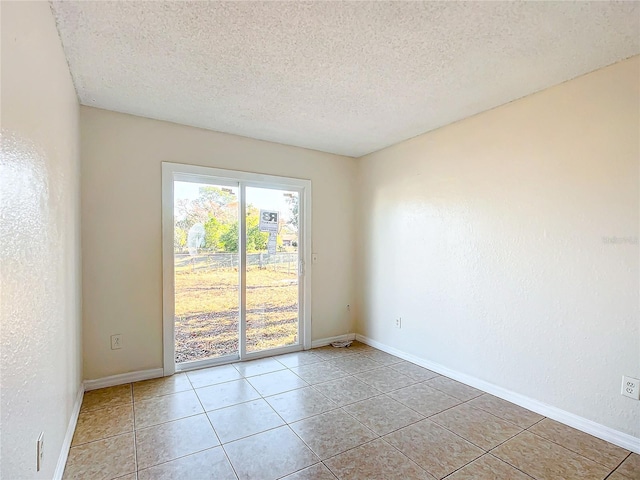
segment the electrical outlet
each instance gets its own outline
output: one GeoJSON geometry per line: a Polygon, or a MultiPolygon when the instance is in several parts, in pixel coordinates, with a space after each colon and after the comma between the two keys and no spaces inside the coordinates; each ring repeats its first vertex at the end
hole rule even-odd
{"type": "Polygon", "coordinates": [[[122,335],[120,334],[116,334],[111,336],[111,349],[113,350],[122,348],[122,335]]]}
{"type": "Polygon", "coordinates": [[[37,440],[37,471],[40,471],[43,465],[44,457],[44,432],[41,432],[37,440]]]}
{"type": "Polygon", "coordinates": [[[622,383],[622,387],[621,394],[628,397],[636,400],[640,400],[640,380],[631,377],[623,376],[622,383]]]}
{"type": "Polygon", "coordinates": [[[400,317],[395,320],[395,327],[399,329],[403,328],[402,327],[402,322],[401,317],[400,317]]]}
{"type": "Polygon", "coordinates": [[[347,305],[346,306],[347,311],[350,311],[351,309],[350,305],[349,304],[347,305]]]}

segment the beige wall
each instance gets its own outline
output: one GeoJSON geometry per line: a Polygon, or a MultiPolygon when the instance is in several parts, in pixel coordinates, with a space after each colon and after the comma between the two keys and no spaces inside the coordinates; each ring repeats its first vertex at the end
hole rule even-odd
{"type": "Polygon", "coordinates": [[[319,260],[312,270],[312,334],[313,340],[353,332],[352,319],[345,305],[353,303],[354,267],[354,192],[356,163],[354,159],[86,107],[81,107],[82,199],[84,357],[85,379],[93,379],[126,372],[162,367],[161,162],[166,161],[310,179],[312,183],[313,205],[313,252],[318,252],[319,260]],[[123,333],[124,349],[110,351],[110,334],[123,333]]]}
{"type": "Polygon", "coordinates": [[[79,151],[78,102],[48,2],[1,2],[1,103],[2,145],[0,161],[0,261],[1,439],[0,477],[4,479],[49,479],[53,476],[81,382],[80,305],[79,151]],[[43,469],[36,474],[36,442],[40,431],[44,431],[45,449],[43,469]]]}
{"type": "Polygon", "coordinates": [[[640,58],[636,57],[362,158],[359,166],[360,242],[361,246],[359,332],[386,345],[556,407],[640,438],[640,402],[620,396],[622,374],[640,378],[639,287],[639,110],[640,58]],[[395,329],[392,321],[402,316],[402,329],[395,329]]]}

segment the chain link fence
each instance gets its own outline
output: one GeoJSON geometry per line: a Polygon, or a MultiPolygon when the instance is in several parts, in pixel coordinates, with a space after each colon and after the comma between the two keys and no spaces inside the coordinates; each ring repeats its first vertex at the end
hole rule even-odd
{"type": "MultiPolygon", "coordinates": [[[[175,253],[175,264],[177,268],[183,268],[187,269],[191,266],[191,271],[207,271],[221,269],[238,269],[240,256],[236,253],[201,253],[192,257],[188,254],[181,254],[175,253]]],[[[262,269],[268,269],[276,271],[291,273],[295,273],[298,268],[298,252],[279,252],[275,254],[269,254],[265,252],[247,253],[247,266],[262,269]]]]}

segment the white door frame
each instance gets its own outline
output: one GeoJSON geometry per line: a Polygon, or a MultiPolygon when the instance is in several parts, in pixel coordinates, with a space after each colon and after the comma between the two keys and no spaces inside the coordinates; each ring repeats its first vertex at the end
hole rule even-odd
{"type": "Polygon", "coordinates": [[[311,180],[301,179],[191,165],[162,162],[162,240],[163,274],[163,367],[165,376],[176,373],[175,352],[175,288],[174,265],[174,180],[190,181],[239,187],[240,211],[239,221],[240,287],[240,326],[239,351],[238,356],[192,362],[180,371],[233,361],[252,359],[271,355],[275,353],[283,353],[311,348],[311,254],[312,250],[311,237],[311,180]],[[282,189],[299,192],[299,213],[298,246],[300,267],[299,274],[299,294],[298,345],[247,354],[245,341],[246,327],[244,319],[246,307],[246,291],[242,286],[246,284],[246,216],[245,187],[252,187],[282,189]]]}

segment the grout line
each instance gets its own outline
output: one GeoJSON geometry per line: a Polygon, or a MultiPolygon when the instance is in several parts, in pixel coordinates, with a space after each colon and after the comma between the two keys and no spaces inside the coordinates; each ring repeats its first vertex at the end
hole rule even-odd
{"type": "MultiPolygon", "coordinates": [[[[543,417],[542,419],[530,426],[526,429],[529,433],[533,434],[547,441],[564,448],[576,454],[594,462],[606,468],[611,468],[608,466],[593,458],[587,456],[573,449],[566,445],[559,443],[555,440],[541,435],[529,429],[543,421],[549,417],[543,417]]],[[[614,446],[623,450],[628,453],[624,458],[612,471],[609,475],[619,467],[621,463],[633,453],[626,449],[614,445],[614,446]]],[[[598,438],[584,432],[577,430],[581,434],[591,436],[597,440],[607,443],[610,443],[598,438]]],[[[568,428],[573,428],[568,426],[564,425],[568,428]]]]}
{"type": "Polygon", "coordinates": [[[135,400],[135,396],[134,392],[133,383],[130,384],[131,392],[132,403],[133,431],[133,435],[134,445],[133,443],[134,451],[134,468],[135,476],[137,479],[138,467],[138,456],[137,451],[138,447],[137,442],[136,417],[135,400]]]}
{"type": "Polygon", "coordinates": [[[483,455],[491,451],[516,436],[521,434],[525,430],[520,427],[520,431],[515,434],[508,437],[507,439],[488,449],[475,443],[470,439],[464,437],[463,435],[452,430],[448,427],[437,422],[431,419],[431,418],[444,412],[455,408],[465,403],[465,402],[457,405],[446,409],[439,413],[435,414],[427,418],[433,423],[455,435],[484,452],[483,455]]]}
{"type": "Polygon", "coordinates": [[[322,461],[323,462],[321,462],[324,466],[330,473],[334,478],[336,480],[338,480],[338,478],[336,474],[331,470],[329,466],[322,461]]]}
{"type": "Polygon", "coordinates": [[[73,445],[71,448],[83,447],[97,442],[122,436],[127,435],[134,433],[133,431],[129,431],[125,432],[120,433],[99,438],[86,442],[79,444],[73,445]]]}
{"type": "Polygon", "coordinates": [[[544,420],[548,418],[548,417],[543,416],[543,417],[535,422],[531,425],[525,428],[525,430],[529,431],[529,429],[538,424],[544,420]]]}
{"type": "Polygon", "coordinates": [[[206,448],[185,454],[177,457],[166,460],[160,462],[135,471],[137,472],[146,470],[178,460],[194,455],[210,450],[212,450],[221,447],[221,445],[217,445],[215,446],[206,448]]]}
{"type": "Polygon", "coordinates": [[[422,466],[412,459],[407,455],[396,447],[388,442],[384,437],[380,437],[381,440],[399,453],[409,461],[415,465],[421,470],[434,477],[436,477],[437,476],[431,474],[426,468],[422,466]]]}
{"type": "MultiPolygon", "coordinates": [[[[222,442],[209,416],[205,410],[204,413],[204,414],[212,429],[217,439],[220,446],[222,445],[222,442]]],[[[203,405],[203,409],[204,411],[204,407],[203,405]]]]}
{"type": "Polygon", "coordinates": [[[284,423],[284,424],[268,428],[264,430],[246,435],[243,436],[220,444],[219,446],[226,445],[237,442],[238,441],[246,439],[250,437],[254,436],[274,430],[275,430],[282,427],[289,426],[288,424],[284,423]]]}
{"type": "Polygon", "coordinates": [[[503,459],[497,456],[492,453],[488,453],[485,455],[489,455],[498,460],[508,465],[524,474],[529,477],[534,478],[536,477],[534,477],[520,468],[515,465],[510,464],[510,463],[503,459]]]}
{"type": "MultiPolygon", "coordinates": [[[[567,446],[560,444],[555,441],[527,429],[527,432],[538,437],[543,440],[549,442],[585,459],[605,468],[611,468],[608,466],[603,464],[598,461],[591,458],[581,453],[575,451],[567,446]]],[[[621,447],[617,447],[629,452],[625,457],[626,460],[629,456],[633,453],[621,447]]],[[[604,442],[609,443],[604,440],[598,439],[604,442]]],[[[615,467],[611,474],[618,467],[615,467]]],[[[586,433],[582,432],[578,431],[581,433],[586,433]]]]}
{"type": "Polygon", "coordinates": [[[219,446],[222,448],[224,455],[232,469],[233,472],[236,477],[236,479],[239,479],[239,475],[234,465],[231,461],[225,448],[224,449],[224,445],[219,446]]]}
{"type": "Polygon", "coordinates": [[[612,473],[616,470],[629,458],[634,454],[632,452],[628,452],[630,453],[615,467],[614,468],[612,472],[612,473]]]}
{"type": "Polygon", "coordinates": [[[383,440],[381,436],[376,436],[375,438],[368,440],[361,444],[347,449],[344,451],[331,456],[321,461],[324,462],[330,460],[344,454],[345,453],[364,446],[378,440],[383,440]]]}
{"type": "MultiPolygon", "coordinates": [[[[606,480],[610,478],[620,467],[627,459],[633,455],[633,452],[629,452],[629,454],[615,467],[611,471],[605,478],[604,480],[606,480]]],[[[625,479],[628,478],[624,475],[619,473],[619,475],[625,478],[625,479]]]]}
{"type": "Polygon", "coordinates": [[[170,423],[181,421],[186,419],[201,415],[206,415],[206,412],[199,412],[201,413],[196,413],[187,415],[182,417],[176,418],[169,420],[163,421],[159,423],[156,423],[148,425],[142,426],[135,431],[140,431],[145,430],[163,425],[170,423]]]}

